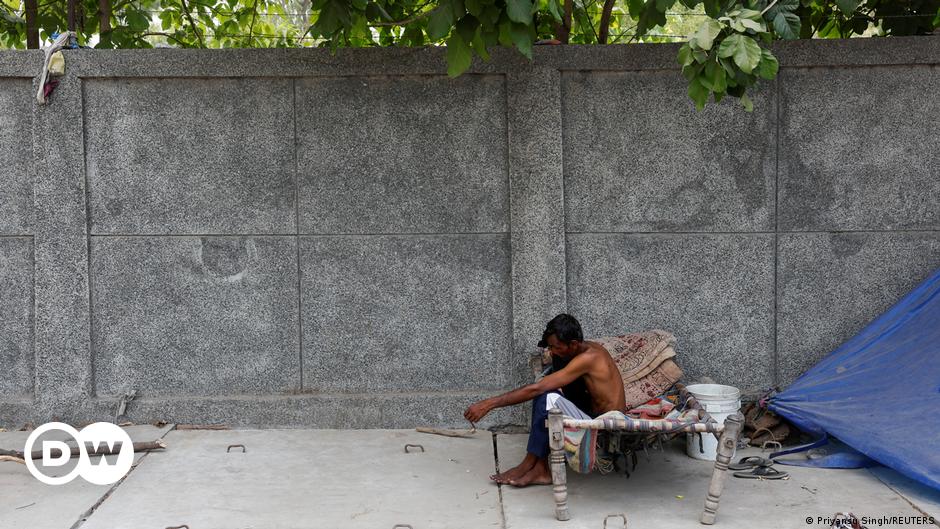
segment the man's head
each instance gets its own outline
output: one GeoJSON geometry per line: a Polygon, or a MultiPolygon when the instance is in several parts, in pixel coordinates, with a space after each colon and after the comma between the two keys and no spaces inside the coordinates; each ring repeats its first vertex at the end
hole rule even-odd
{"type": "Polygon", "coordinates": [[[578,321],[572,316],[568,314],[559,314],[548,322],[544,331],[541,339],[538,344],[539,347],[548,347],[553,355],[565,358],[573,356],[580,350],[580,346],[583,339],[583,334],[582,329],[578,321]]]}

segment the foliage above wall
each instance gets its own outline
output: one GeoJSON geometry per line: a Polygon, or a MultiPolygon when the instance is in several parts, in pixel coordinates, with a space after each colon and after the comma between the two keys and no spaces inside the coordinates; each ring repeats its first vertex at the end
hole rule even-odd
{"type": "MultiPolygon", "coordinates": [[[[688,93],[698,108],[729,95],[740,99],[746,109],[752,109],[746,90],[761,79],[774,79],[779,64],[767,45],[776,39],[819,38],[928,34],[940,26],[940,0],[400,0],[75,0],[74,25],[80,44],[100,48],[194,47],[198,48],[327,46],[331,48],[381,46],[417,46],[446,44],[448,72],[455,77],[468,69],[474,56],[489,59],[488,49],[498,46],[513,47],[531,59],[534,44],[600,44],[685,40],[677,58],[688,81],[688,93]]],[[[69,10],[67,0],[0,0],[0,47],[33,48],[68,28],[69,10]]]]}

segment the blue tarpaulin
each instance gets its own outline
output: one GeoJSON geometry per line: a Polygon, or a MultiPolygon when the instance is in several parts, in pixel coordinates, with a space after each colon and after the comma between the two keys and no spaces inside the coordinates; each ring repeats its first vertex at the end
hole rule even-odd
{"type": "Polygon", "coordinates": [[[885,313],[797,379],[785,390],[770,399],[768,408],[808,432],[834,436],[850,447],[878,462],[940,491],[940,269],[925,281],[885,313]]]}

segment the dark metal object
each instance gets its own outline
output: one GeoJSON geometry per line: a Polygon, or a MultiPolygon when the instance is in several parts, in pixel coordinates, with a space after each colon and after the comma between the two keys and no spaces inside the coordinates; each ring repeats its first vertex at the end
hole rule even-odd
{"type": "Polygon", "coordinates": [[[412,448],[420,448],[421,452],[425,452],[425,450],[423,446],[419,444],[405,444],[404,449],[405,453],[410,453],[409,450],[410,446],[412,448]]]}
{"type": "Polygon", "coordinates": [[[232,448],[242,448],[242,453],[246,453],[246,448],[244,445],[240,444],[235,444],[233,445],[229,445],[227,448],[227,453],[229,453],[230,452],[232,448]]]}

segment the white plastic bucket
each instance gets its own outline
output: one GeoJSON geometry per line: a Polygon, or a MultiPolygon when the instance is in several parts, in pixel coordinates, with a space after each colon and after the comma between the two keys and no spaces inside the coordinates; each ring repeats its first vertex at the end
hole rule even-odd
{"type": "MultiPolygon", "coordinates": [[[[739,411],[741,406],[739,389],[731,386],[715,384],[693,384],[686,388],[696,399],[705,411],[719,423],[723,423],[727,417],[739,411]]],[[[718,441],[712,433],[701,433],[703,454],[700,450],[698,434],[689,433],[687,437],[687,454],[693,458],[702,460],[715,461],[717,454],[718,441]]]]}

